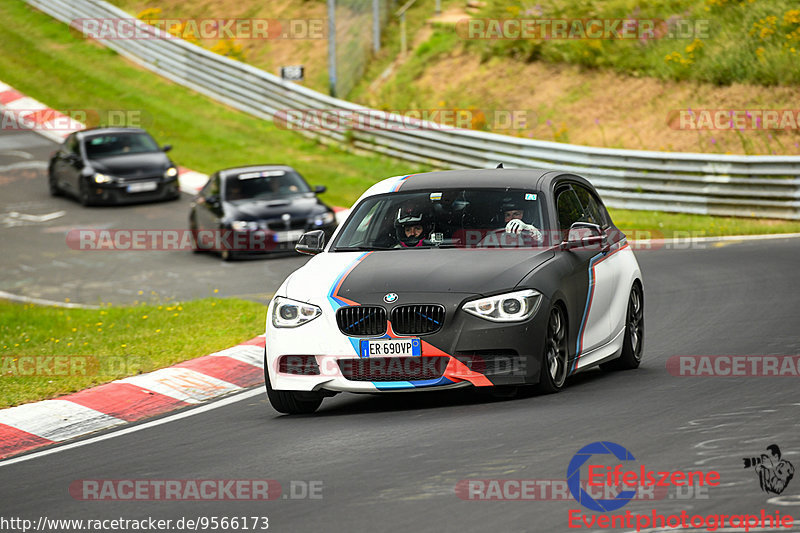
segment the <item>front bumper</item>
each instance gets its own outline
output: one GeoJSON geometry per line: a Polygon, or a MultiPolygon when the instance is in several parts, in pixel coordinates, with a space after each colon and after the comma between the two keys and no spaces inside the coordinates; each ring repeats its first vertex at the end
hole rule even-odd
{"type": "MultiPolygon", "coordinates": [[[[408,361],[414,358],[373,358],[376,362],[367,365],[359,355],[360,340],[367,337],[353,337],[342,334],[336,322],[335,314],[329,306],[317,319],[295,328],[275,328],[271,322],[272,305],[267,316],[265,363],[275,390],[322,390],[360,392],[406,391],[420,389],[445,389],[453,387],[536,384],[539,378],[548,315],[549,301],[544,297],[535,315],[524,322],[507,324],[490,322],[461,311],[461,304],[473,296],[450,294],[442,295],[400,295],[403,302],[443,304],[446,309],[445,320],[441,329],[434,333],[415,336],[421,340],[421,361],[408,361]],[[354,367],[359,378],[353,380],[354,367]],[[314,361],[308,366],[309,356],[314,361]]],[[[406,337],[392,334],[390,321],[387,335],[372,338],[406,337]]],[[[375,301],[360,301],[365,305],[380,305],[375,301]]]]}
{"type": "Polygon", "coordinates": [[[87,185],[87,189],[91,202],[99,204],[121,204],[145,202],[174,199],[180,195],[178,176],[169,178],[162,178],[140,181],[156,181],[156,188],[150,191],[134,192],[129,192],[128,187],[138,182],[133,180],[111,182],[98,184],[89,179],[87,185]]]}

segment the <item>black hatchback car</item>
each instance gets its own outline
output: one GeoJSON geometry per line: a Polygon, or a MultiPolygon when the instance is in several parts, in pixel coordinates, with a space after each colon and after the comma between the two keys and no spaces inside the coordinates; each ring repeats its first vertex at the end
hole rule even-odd
{"type": "Polygon", "coordinates": [[[314,230],[322,230],[329,238],[338,225],[333,210],[317,198],[317,194],[324,192],[326,188],[320,185],[312,189],[300,174],[292,167],[280,165],[256,165],[220,170],[211,176],[191,205],[189,224],[194,236],[194,250],[198,252],[207,251],[219,252],[223,260],[229,261],[241,254],[293,250],[302,233],[314,230]]]}
{"type": "Polygon", "coordinates": [[[48,169],[50,194],[57,196],[66,193],[77,198],[83,205],[108,204],[177,199],[180,195],[178,181],[178,168],[165,153],[171,149],[171,145],[161,146],[142,128],[94,128],[72,133],[51,158],[48,169]]]}

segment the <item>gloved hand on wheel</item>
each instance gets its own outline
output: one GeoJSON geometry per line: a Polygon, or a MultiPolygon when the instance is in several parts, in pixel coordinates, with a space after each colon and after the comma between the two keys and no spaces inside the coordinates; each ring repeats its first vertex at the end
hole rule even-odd
{"type": "Polygon", "coordinates": [[[529,232],[533,237],[537,239],[541,239],[542,235],[540,231],[534,226],[526,223],[519,219],[512,219],[506,224],[505,231],[508,233],[516,234],[520,234],[524,231],[529,232]]]}

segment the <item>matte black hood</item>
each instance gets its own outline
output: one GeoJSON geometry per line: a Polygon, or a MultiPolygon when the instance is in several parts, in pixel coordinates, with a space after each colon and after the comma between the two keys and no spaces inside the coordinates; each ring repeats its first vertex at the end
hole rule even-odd
{"type": "Polygon", "coordinates": [[[122,177],[136,177],[138,172],[144,177],[164,172],[171,164],[170,160],[164,152],[149,152],[143,153],[128,154],[96,159],[91,159],[91,166],[96,171],[122,177]]]}
{"type": "Polygon", "coordinates": [[[328,211],[327,207],[318,200],[315,194],[300,195],[272,200],[238,200],[225,203],[225,211],[227,216],[241,220],[262,220],[279,218],[284,214],[288,214],[293,218],[302,218],[328,211]]]}
{"type": "Polygon", "coordinates": [[[483,294],[512,289],[532,270],[554,256],[552,249],[398,249],[370,253],[346,276],[338,292],[340,296],[358,301],[362,297],[393,292],[400,294],[406,292],[453,292],[471,294],[483,294]]]}

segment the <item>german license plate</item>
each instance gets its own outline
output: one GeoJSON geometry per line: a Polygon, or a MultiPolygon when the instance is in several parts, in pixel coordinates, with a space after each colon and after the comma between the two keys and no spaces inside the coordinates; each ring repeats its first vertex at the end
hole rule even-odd
{"type": "Polygon", "coordinates": [[[305,231],[303,230],[290,230],[288,231],[282,231],[276,232],[274,237],[276,242],[280,243],[285,242],[297,241],[302,236],[305,231]]]}
{"type": "Polygon", "coordinates": [[[417,356],[421,356],[421,344],[419,338],[403,338],[400,339],[361,340],[360,347],[361,357],[388,357],[417,356]]]}
{"type": "Polygon", "coordinates": [[[132,183],[127,186],[127,192],[132,193],[151,191],[157,189],[158,183],[154,181],[148,181],[146,182],[132,183]]]}

